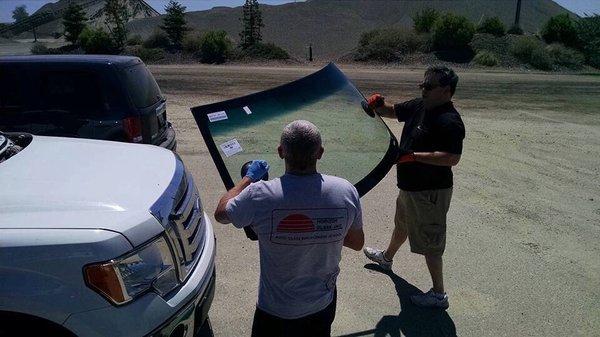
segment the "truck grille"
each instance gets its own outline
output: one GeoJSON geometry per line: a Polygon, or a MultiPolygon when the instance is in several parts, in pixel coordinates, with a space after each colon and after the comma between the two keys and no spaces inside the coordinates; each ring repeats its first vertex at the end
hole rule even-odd
{"type": "Polygon", "coordinates": [[[205,237],[203,210],[198,191],[192,179],[184,173],[174,198],[174,206],[168,217],[169,226],[167,228],[167,234],[171,241],[179,266],[179,272],[181,281],[186,279],[201,254],[203,248],[205,237]]]}

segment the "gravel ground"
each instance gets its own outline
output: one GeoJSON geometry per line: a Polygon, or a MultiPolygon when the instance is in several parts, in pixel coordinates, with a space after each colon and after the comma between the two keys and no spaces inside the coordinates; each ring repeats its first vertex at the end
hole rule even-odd
{"type": "MultiPolygon", "coordinates": [[[[408,294],[429,289],[430,282],[423,258],[410,253],[408,247],[402,247],[394,263],[394,273],[383,274],[369,264],[362,254],[344,249],[338,286],[338,307],[332,333],[337,336],[498,336],[543,336],[552,335],[597,336],[600,328],[600,245],[600,114],[600,77],[535,73],[485,73],[462,71],[455,102],[463,117],[467,131],[463,156],[455,171],[455,189],[449,217],[448,238],[445,259],[445,281],[450,300],[449,311],[424,310],[411,306],[408,294]]],[[[200,189],[207,213],[211,215],[224,188],[190,112],[190,107],[231,98],[266,89],[298,78],[317,70],[317,66],[289,67],[167,65],[150,67],[167,96],[169,117],[177,130],[178,151],[192,172],[200,189]]],[[[210,314],[216,336],[249,336],[257,293],[258,269],[257,244],[246,239],[242,231],[213,222],[218,240],[216,296],[210,314]]],[[[363,93],[380,92],[393,101],[415,97],[419,94],[416,85],[421,80],[423,69],[365,69],[353,67],[341,67],[363,93]]],[[[381,183],[362,199],[367,245],[382,247],[388,242],[393,225],[394,201],[397,194],[393,169],[381,183]]],[[[403,125],[388,119],[388,125],[398,137],[403,125]]]]}

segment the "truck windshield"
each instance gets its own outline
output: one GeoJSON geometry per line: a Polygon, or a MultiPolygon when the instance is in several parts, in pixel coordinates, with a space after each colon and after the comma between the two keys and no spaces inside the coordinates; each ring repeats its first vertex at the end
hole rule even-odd
{"type": "Polygon", "coordinates": [[[320,129],[325,152],[318,164],[319,172],[342,177],[355,184],[360,194],[364,195],[382,179],[392,166],[396,152],[396,139],[379,116],[372,118],[365,113],[361,106],[364,97],[334,64],[330,64],[319,71],[304,78],[276,88],[227,101],[191,108],[194,116],[225,185],[229,190],[240,178],[240,169],[245,162],[255,159],[264,159],[269,162],[271,179],[280,176],[284,173],[284,162],[278,157],[277,148],[283,127],[294,120],[302,119],[310,121],[320,129]]]}
{"type": "Polygon", "coordinates": [[[143,108],[148,107],[156,103],[163,98],[159,87],[151,73],[144,64],[138,64],[124,69],[127,87],[130,96],[134,104],[138,108],[143,108]]]}

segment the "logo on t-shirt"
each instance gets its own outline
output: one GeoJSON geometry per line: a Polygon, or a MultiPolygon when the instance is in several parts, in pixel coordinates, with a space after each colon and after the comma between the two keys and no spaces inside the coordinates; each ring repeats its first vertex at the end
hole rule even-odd
{"type": "Polygon", "coordinates": [[[294,214],[290,214],[280,221],[277,227],[277,232],[301,233],[304,232],[312,232],[316,230],[316,228],[311,218],[303,214],[296,213],[294,214]]]}
{"type": "Polygon", "coordinates": [[[306,245],[320,243],[328,243],[342,240],[345,234],[345,228],[348,223],[348,210],[345,208],[330,208],[326,209],[278,209],[272,211],[271,234],[270,238],[273,243],[292,245],[306,245]]]}

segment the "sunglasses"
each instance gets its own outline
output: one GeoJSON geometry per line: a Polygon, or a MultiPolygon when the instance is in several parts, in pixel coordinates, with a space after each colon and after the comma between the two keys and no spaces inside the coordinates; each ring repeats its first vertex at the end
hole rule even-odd
{"type": "Polygon", "coordinates": [[[431,83],[425,82],[418,85],[420,89],[423,89],[427,91],[430,91],[438,87],[440,87],[440,85],[433,84],[431,83]]]}

